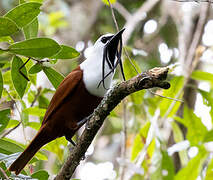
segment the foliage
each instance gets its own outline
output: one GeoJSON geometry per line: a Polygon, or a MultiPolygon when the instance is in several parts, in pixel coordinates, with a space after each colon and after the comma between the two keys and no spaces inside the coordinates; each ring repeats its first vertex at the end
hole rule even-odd
{"type": "MultiPolygon", "coordinates": [[[[44,37],[38,37],[38,33],[39,23],[37,18],[40,12],[40,8],[41,4],[37,2],[26,2],[22,1],[20,5],[16,6],[2,17],[0,17],[0,36],[1,42],[5,42],[9,43],[8,47],[4,49],[1,49],[1,58],[5,55],[9,55],[7,59],[1,62],[0,85],[0,96],[5,99],[5,103],[13,100],[16,104],[20,103],[21,107],[18,111],[19,115],[19,120],[11,119],[14,109],[4,109],[0,108],[0,134],[3,134],[8,129],[14,128],[20,124],[26,127],[30,127],[37,130],[40,126],[40,122],[30,121],[29,116],[43,117],[46,111],[43,107],[48,108],[43,104],[48,104],[49,100],[46,98],[46,94],[53,91],[49,89],[42,89],[38,97],[35,96],[39,89],[31,90],[32,87],[36,85],[36,77],[38,72],[43,71],[55,89],[65,77],[58,72],[54,68],[45,66],[42,59],[45,58],[50,62],[60,59],[72,59],[78,57],[79,53],[74,48],[64,45],[59,45],[55,40],[44,37]],[[13,34],[18,32],[18,31],[24,34],[24,40],[16,42],[13,41],[13,34]],[[38,106],[29,106],[28,104],[38,100],[38,106]],[[25,66],[21,67],[26,61],[29,56],[31,59],[25,66]]],[[[0,155],[1,167],[5,170],[19,154],[19,152],[23,151],[24,145],[8,139],[2,138],[0,140],[0,155]]],[[[57,143],[52,144],[50,148],[44,147],[50,151],[55,152],[62,161],[63,159],[63,150],[59,147],[62,145],[66,145],[65,141],[57,140],[57,143]]],[[[49,176],[47,172],[43,170],[32,173],[31,177],[42,180],[46,180],[49,176]]],[[[46,156],[39,151],[30,163],[34,163],[39,160],[46,160],[46,156]]],[[[1,178],[4,174],[0,174],[1,178]]],[[[14,177],[10,174],[6,175],[14,177]]],[[[21,173],[27,174],[24,171],[21,173]]]]}
{"type": "MultiPolygon", "coordinates": [[[[54,68],[59,64],[63,64],[70,72],[74,65],[67,65],[68,59],[79,57],[80,53],[73,48],[64,44],[69,34],[63,32],[65,39],[59,39],[57,35],[63,30],[70,26],[67,20],[67,10],[63,2],[59,9],[55,9],[55,1],[48,9],[41,10],[43,0],[20,0],[19,5],[15,4],[6,9],[6,13],[0,17],[0,43],[4,45],[0,50],[0,166],[11,179],[17,177],[6,170],[9,166],[25,148],[28,142],[22,143],[12,140],[11,136],[2,137],[14,128],[22,126],[23,133],[26,128],[38,131],[47,108],[51,97],[60,83],[65,77],[54,68]],[[50,88],[38,86],[40,73],[47,77],[52,86],[50,88]],[[27,61],[30,56],[31,60],[21,69],[19,68],[27,61]]],[[[195,180],[199,177],[206,180],[213,179],[213,163],[211,151],[206,147],[213,142],[213,129],[204,125],[202,116],[197,115],[193,109],[189,108],[187,104],[153,95],[146,91],[139,91],[126,98],[125,102],[121,104],[112,111],[96,142],[95,152],[89,160],[97,163],[111,159],[112,163],[116,161],[115,172],[121,177],[118,167],[125,165],[126,172],[131,175],[128,179],[135,180],[148,179],[155,180],[190,179],[195,180]],[[123,118],[126,118],[127,131],[125,143],[127,158],[121,162],[116,160],[121,148],[120,135],[123,130],[123,118]],[[181,168],[176,172],[176,163],[173,158],[174,152],[179,158],[181,168]],[[198,151],[192,157],[189,152],[194,148],[198,151]],[[170,138],[174,138],[174,145],[170,144],[170,138]],[[182,116],[176,116],[182,111],[182,116]],[[181,130],[186,127],[186,133],[181,130]]],[[[165,44],[169,52],[178,47],[179,38],[176,23],[172,17],[159,19],[160,9],[159,3],[153,10],[146,14],[146,19],[139,26],[135,27],[133,34],[125,48],[133,62],[124,57],[124,70],[127,80],[138,74],[131,64],[140,72],[152,67],[165,65],[178,61],[174,54],[167,63],[160,61],[159,45],[165,44]],[[157,30],[152,34],[147,35],[143,30],[145,22],[150,19],[163,22],[163,24],[158,23],[157,30]],[[147,51],[145,54],[143,48],[147,51]]],[[[30,162],[30,163],[17,178],[31,178],[44,180],[51,178],[51,174],[57,174],[69,153],[68,143],[63,136],[43,147],[30,162]],[[47,172],[44,167],[50,157],[52,161],[47,172]]],[[[213,125],[213,73],[201,70],[194,70],[190,77],[198,82],[209,84],[209,91],[205,90],[201,87],[195,89],[196,95],[201,97],[203,103],[209,110],[205,115],[209,116],[213,125]]],[[[102,0],[103,5],[92,30],[88,32],[84,39],[96,38],[102,33],[115,31],[107,0],[102,0]]],[[[151,91],[166,97],[182,99],[183,95],[183,88],[186,82],[186,77],[179,75],[170,75],[168,78],[171,84],[171,88],[167,90],[155,89],[151,91]]],[[[120,2],[132,15],[145,1],[121,0],[120,2]]],[[[121,28],[125,23],[125,19],[115,11],[115,15],[121,28]]],[[[111,4],[116,5],[117,0],[110,0],[111,4]]],[[[115,80],[119,81],[119,73],[117,73],[115,80]]],[[[79,28],[87,28],[83,25],[79,24],[79,28]]],[[[0,179],[4,176],[0,170],[0,179]]],[[[75,65],[79,62],[71,62],[75,65]]]]}

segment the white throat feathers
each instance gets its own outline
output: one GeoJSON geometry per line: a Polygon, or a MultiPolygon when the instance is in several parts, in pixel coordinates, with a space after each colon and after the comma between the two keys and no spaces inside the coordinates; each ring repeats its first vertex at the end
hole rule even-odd
{"type": "MultiPolygon", "coordinates": [[[[112,72],[109,76],[105,78],[104,82],[105,84],[105,89],[102,82],[99,86],[100,81],[101,83],[102,77],[102,70],[103,52],[103,48],[99,47],[95,47],[95,44],[93,48],[93,50],[90,55],[84,62],[80,64],[80,67],[83,71],[83,81],[85,85],[88,92],[95,96],[102,97],[106,94],[108,90],[111,86],[112,81],[114,74],[114,72],[112,72]]],[[[105,75],[110,72],[110,69],[107,63],[105,61],[105,71],[104,69],[105,75]]]]}

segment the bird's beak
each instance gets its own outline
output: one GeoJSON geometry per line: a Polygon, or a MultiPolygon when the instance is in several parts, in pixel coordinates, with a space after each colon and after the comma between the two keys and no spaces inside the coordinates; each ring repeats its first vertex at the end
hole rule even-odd
{"type": "MultiPolygon", "coordinates": [[[[116,54],[118,48],[119,42],[122,38],[122,33],[124,32],[125,28],[123,28],[123,29],[116,33],[110,40],[106,45],[107,46],[109,59],[111,62],[113,66],[114,64],[114,62],[116,54]]],[[[121,47],[121,44],[120,45],[121,47]]]]}

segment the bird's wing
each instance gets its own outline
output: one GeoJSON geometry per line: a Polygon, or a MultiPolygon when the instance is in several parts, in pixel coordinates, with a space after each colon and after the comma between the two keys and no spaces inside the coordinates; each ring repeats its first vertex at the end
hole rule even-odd
{"type": "Polygon", "coordinates": [[[57,89],[54,95],[51,100],[45,115],[42,124],[43,124],[48,120],[52,113],[57,110],[57,108],[61,105],[68,95],[70,95],[75,89],[81,80],[82,80],[83,76],[83,72],[80,68],[79,66],[75,69],[67,76],[65,78],[61,83],[57,89]]]}

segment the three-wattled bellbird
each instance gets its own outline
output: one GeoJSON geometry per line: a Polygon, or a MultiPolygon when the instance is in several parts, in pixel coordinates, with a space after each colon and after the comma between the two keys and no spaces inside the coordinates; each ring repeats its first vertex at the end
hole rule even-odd
{"type": "Polygon", "coordinates": [[[92,51],[88,58],[70,73],[60,84],[50,102],[43,120],[41,127],[34,138],[25,150],[13,163],[9,168],[10,171],[15,171],[15,174],[19,174],[25,166],[42,146],[59,137],[65,136],[67,140],[73,143],[72,138],[77,130],[86,122],[85,118],[91,114],[98,105],[111,86],[116,67],[120,64],[122,75],[125,80],[124,76],[121,58],[122,46],[122,34],[124,30],[124,29],[115,34],[107,34],[100,37],[95,43],[92,51]]]}

